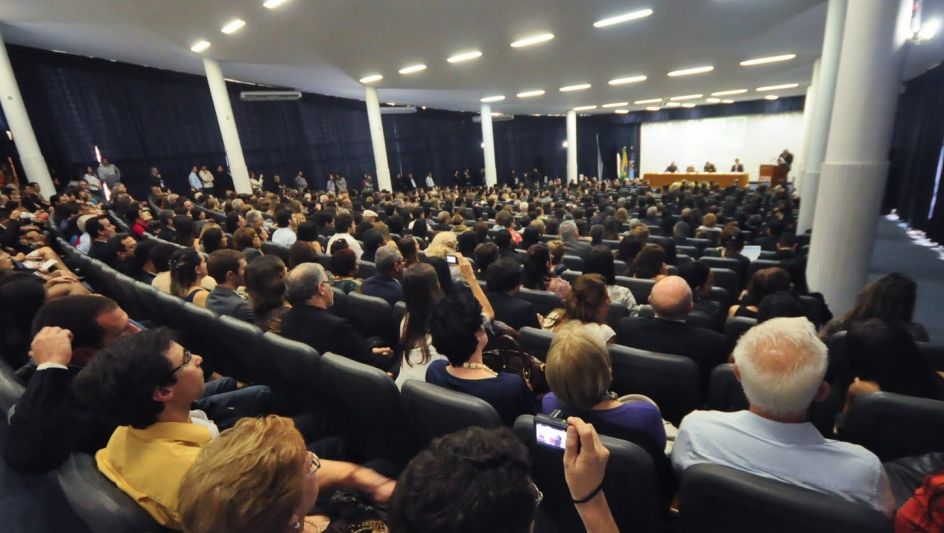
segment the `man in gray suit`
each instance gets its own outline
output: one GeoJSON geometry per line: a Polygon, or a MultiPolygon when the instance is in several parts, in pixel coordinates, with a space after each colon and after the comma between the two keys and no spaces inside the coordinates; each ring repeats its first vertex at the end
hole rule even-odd
{"type": "Polygon", "coordinates": [[[585,261],[588,259],[591,251],[591,243],[579,240],[579,232],[576,223],[572,220],[566,220],[560,224],[559,229],[562,241],[564,245],[566,255],[572,255],[580,257],[585,261]]]}
{"type": "Polygon", "coordinates": [[[221,249],[210,254],[207,264],[208,273],[216,280],[217,284],[208,296],[206,302],[206,308],[220,315],[228,315],[241,320],[252,323],[255,317],[250,304],[237,293],[236,289],[244,283],[244,277],[247,265],[247,261],[242,252],[228,249],[221,249]]]}

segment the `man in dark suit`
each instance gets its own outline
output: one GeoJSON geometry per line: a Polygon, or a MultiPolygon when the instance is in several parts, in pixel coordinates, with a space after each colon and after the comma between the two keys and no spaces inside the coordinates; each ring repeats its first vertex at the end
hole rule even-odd
{"type": "Polygon", "coordinates": [[[592,247],[589,242],[579,240],[579,232],[576,223],[572,220],[566,220],[559,225],[559,230],[565,251],[565,255],[574,255],[580,257],[585,261],[588,260],[592,247]]]}
{"type": "Polygon", "coordinates": [[[714,164],[710,162],[706,162],[704,166],[704,172],[709,173],[711,173],[716,172],[716,168],[714,164]]]}
{"type": "Polygon", "coordinates": [[[726,361],[729,351],[725,336],[715,331],[686,324],[685,319],[693,306],[693,296],[688,284],[683,278],[676,276],[668,276],[654,285],[649,298],[649,303],[655,313],[655,318],[622,318],[617,326],[617,343],[635,348],[662,353],[684,356],[694,360],[698,364],[702,377],[702,382],[706,385],[711,371],[715,366],[726,361]]]}
{"type": "Polygon", "coordinates": [[[242,252],[235,250],[223,249],[212,252],[207,261],[207,269],[209,274],[217,283],[206,299],[206,308],[220,315],[227,315],[249,323],[254,323],[255,316],[248,301],[240,296],[235,290],[244,283],[244,279],[247,266],[247,261],[242,252]]]}
{"type": "Polygon", "coordinates": [[[740,160],[736,158],[734,163],[731,168],[731,172],[744,172],[744,167],[740,160]]]}
{"type": "Polygon", "coordinates": [[[86,221],[86,230],[92,240],[88,255],[92,258],[100,260],[104,260],[109,254],[109,249],[108,240],[114,235],[116,231],[115,227],[107,217],[103,215],[86,221]]]}
{"type": "Polygon", "coordinates": [[[674,173],[678,171],[678,166],[673,160],[665,170],[665,172],[672,173],[674,173]]]}
{"type": "Polygon", "coordinates": [[[403,257],[397,248],[390,246],[380,246],[375,253],[376,274],[364,280],[361,291],[365,295],[382,298],[392,306],[403,299],[403,290],[399,279],[402,275],[404,262],[403,257]]]}
{"type": "Polygon", "coordinates": [[[293,308],[283,315],[281,336],[307,344],[321,353],[331,352],[385,370],[390,366],[391,362],[389,358],[393,352],[389,347],[371,347],[349,321],[328,312],[334,301],[334,291],[328,284],[327,277],[323,267],[316,263],[304,263],[295,267],[286,277],[286,298],[293,308]]]}
{"type": "Polygon", "coordinates": [[[487,297],[493,308],[496,320],[500,321],[517,330],[525,326],[540,328],[537,312],[532,303],[517,296],[521,285],[521,268],[519,263],[510,259],[500,259],[487,268],[487,297]]]}

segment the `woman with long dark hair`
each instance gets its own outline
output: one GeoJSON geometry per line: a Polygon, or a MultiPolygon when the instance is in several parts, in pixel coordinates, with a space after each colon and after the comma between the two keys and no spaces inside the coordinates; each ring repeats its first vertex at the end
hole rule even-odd
{"type": "Polygon", "coordinates": [[[531,245],[527,250],[528,255],[523,268],[522,281],[523,287],[534,290],[551,291],[562,299],[566,299],[571,289],[570,284],[564,279],[557,277],[551,277],[551,256],[549,248],[545,243],[531,245]]]}
{"type": "Polygon", "coordinates": [[[637,305],[637,303],[630,289],[624,286],[616,285],[615,278],[615,265],[613,256],[608,247],[604,246],[593,247],[584,267],[583,274],[598,274],[602,276],[607,286],[607,292],[610,300],[614,303],[625,304],[632,314],[637,305]]]}
{"type": "Polygon", "coordinates": [[[929,339],[926,329],[919,323],[912,322],[917,290],[917,285],[911,278],[899,273],[889,273],[869,283],[859,295],[854,307],[838,318],[830,322],[824,329],[822,336],[826,337],[834,333],[847,330],[853,323],[875,318],[905,323],[914,340],[926,343],[929,339]]]}
{"type": "Polygon", "coordinates": [[[258,258],[247,266],[245,279],[246,287],[256,319],[255,324],[265,331],[280,333],[282,316],[290,307],[286,300],[286,286],[285,282],[286,270],[285,263],[276,255],[266,255],[258,258]]]}
{"type": "Polygon", "coordinates": [[[172,294],[200,307],[204,307],[210,291],[200,285],[207,274],[207,267],[205,258],[198,252],[192,249],[182,249],[174,252],[169,261],[170,281],[170,290],[172,294]]]}
{"type": "Polygon", "coordinates": [[[400,347],[403,355],[399,374],[396,380],[397,387],[401,387],[407,379],[415,379],[425,381],[426,369],[431,361],[446,358],[439,354],[431,344],[429,336],[429,319],[432,308],[444,298],[435,269],[427,263],[417,263],[404,270],[402,283],[404,299],[407,310],[400,327],[400,347]]]}

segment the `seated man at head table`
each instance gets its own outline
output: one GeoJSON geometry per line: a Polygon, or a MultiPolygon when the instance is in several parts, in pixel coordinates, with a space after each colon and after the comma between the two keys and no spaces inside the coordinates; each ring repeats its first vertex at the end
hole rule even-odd
{"type": "Polygon", "coordinates": [[[674,173],[678,171],[678,167],[674,160],[672,161],[669,166],[665,169],[665,172],[674,173]]]}
{"type": "Polygon", "coordinates": [[[714,164],[709,161],[705,163],[703,171],[706,172],[716,172],[716,168],[714,164]]]}

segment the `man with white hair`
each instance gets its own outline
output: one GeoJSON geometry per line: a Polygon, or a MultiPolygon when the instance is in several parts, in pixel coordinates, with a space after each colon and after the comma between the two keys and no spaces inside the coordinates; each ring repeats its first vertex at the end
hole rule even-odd
{"type": "Polygon", "coordinates": [[[817,336],[812,324],[803,317],[773,319],[754,327],[742,336],[734,351],[735,373],[750,403],[750,409],[736,412],[696,411],[683,418],[672,454],[673,467],[680,472],[692,465],[702,463],[717,464],[870,506],[888,515],[894,504],[886,474],[878,457],[859,445],[824,438],[806,418],[811,402],[824,399],[829,394],[829,385],[823,380],[827,367],[827,348],[817,336]]]}
{"type": "Polygon", "coordinates": [[[574,220],[566,220],[559,225],[559,231],[564,247],[566,255],[574,255],[580,257],[585,261],[588,261],[591,250],[591,246],[589,242],[579,240],[579,230],[574,220]]]}

